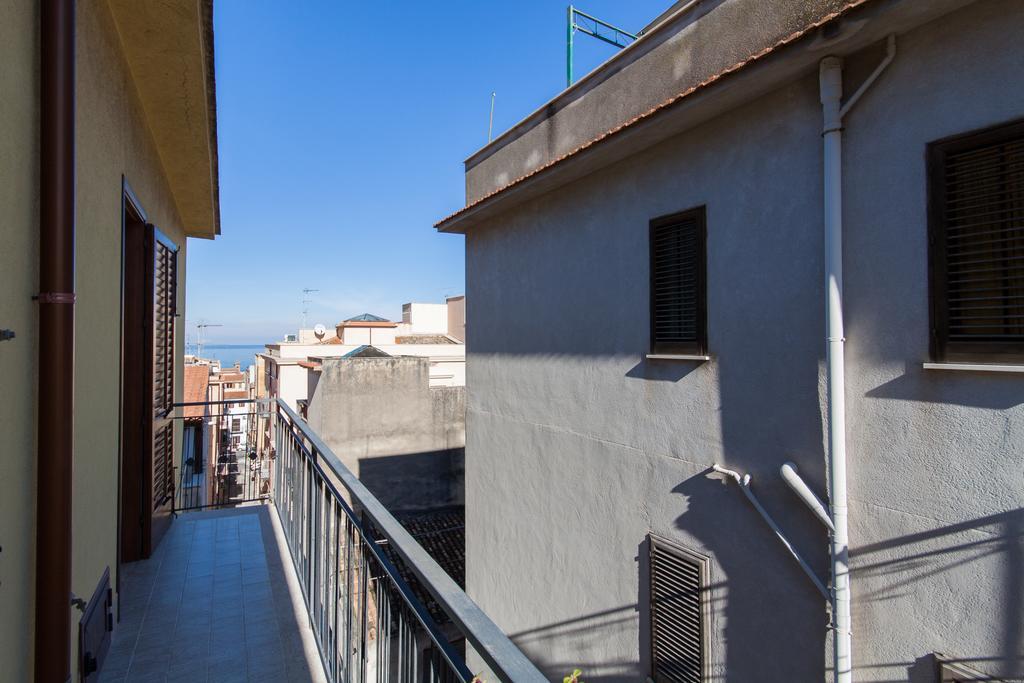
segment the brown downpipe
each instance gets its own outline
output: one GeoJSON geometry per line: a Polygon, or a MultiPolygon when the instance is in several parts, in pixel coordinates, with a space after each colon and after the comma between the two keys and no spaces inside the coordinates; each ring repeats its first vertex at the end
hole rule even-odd
{"type": "Polygon", "coordinates": [[[40,160],[39,292],[39,333],[36,489],[36,559],[34,680],[38,683],[64,683],[70,679],[71,597],[71,505],[72,491],[74,387],[75,192],[75,0],[43,0],[41,13],[40,160]]]}

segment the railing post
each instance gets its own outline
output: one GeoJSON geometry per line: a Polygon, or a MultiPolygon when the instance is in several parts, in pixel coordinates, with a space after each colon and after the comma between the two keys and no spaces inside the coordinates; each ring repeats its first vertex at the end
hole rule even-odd
{"type": "Polygon", "coordinates": [[[340,555],[341,511],[336,501],[332,501],[332,516],[334,524],[334,548],[333,591],[332,597],[333,613],[332,659],[334,672],[333,679],[337,680],[339,669],[338,655],[339,649],[338,617],[340,590],[339,571],[340,555]]]}
{"type": "Polygon", "coordinates": [[[302,587],[313,631],[329,683],[390,683],[394,671],[398,683],[421,683],[420,675],[434,681],[470,681],[473,675],[403,574],[407,568],[429,592],[493,672],[495,680],[538,683],[546,679],[501,632],[318,437],[284,402],[276,401],[274,428],[277,447],[275,502],[302,587]],[[392,653],[398,668],[392,668],[392,653]]]}

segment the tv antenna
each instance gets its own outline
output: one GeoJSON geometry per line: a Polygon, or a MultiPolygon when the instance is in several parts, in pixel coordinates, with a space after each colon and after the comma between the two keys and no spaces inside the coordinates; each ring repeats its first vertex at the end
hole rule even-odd
{"type": "Polygon", "coordinates": [[[302,302],[303,306],[302,315],[302,322],[299,330],[306,328],[308,312],[309,312],[309,304],[313,301],[309,298],[309,294],[319,292],[319,289],[305,288],[302,290],[303,294],[303,298],[302,302]]]}
{"type": "Polygon", "coordinates": [[[222,324],[212,324],[202,320],[196,324],[197,331],[196,342],[196,358],[202,358],[202,351],[204,340],[204,329],[212,327],[222,327],[222,324]]]}
{"type": "Polygon", "coordinates": [[[491,95],[490,110],[489,122],[488,131],[488,143],[492,142],[493,121],[496,92],[492,91],[491,95]]]}
{"type": "Polygon", "coordinates": [[[573,69],[574,35],[576,30],[619,48],[624,48],[637,39],[638,35],[626,31],[583,12],[570,5],[567,12],[567,87],[571,86],[574,81],[573,69]]]}

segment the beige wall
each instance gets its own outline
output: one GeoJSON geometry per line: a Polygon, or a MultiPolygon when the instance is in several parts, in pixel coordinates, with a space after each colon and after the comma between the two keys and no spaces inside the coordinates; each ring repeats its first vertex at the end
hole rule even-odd
{"type": "MultiPolygon", "coordinates": [[[[106,2],[78,3],[77,50],[77,270],[75,414],[72,591],[88,600],[106,567],[116,571],[121,240],[121,185],[123,174],[141,202],[150,220],[179,245],[179,320],[184,320],[185,242],[179,215],[121,50],[121,44],[106,2]]],[[[0,344],[0,375],[8,400],[0,402],[0,434],[4,435],[0,465],[0,661],[9,680],[27,680],[31,677],[35,484],[35,312],[30,298],[37,286],[38,170],[38,6],[30,0],[0,0],[0,93],[0,218],[0,272],[4,273],[4,293],[0,300],[0,327],[16,329],[17,339],[0,344]]],[[[176,342],[176,400],[181,400],[183,330],[179,325],[176,342]]],[[[72,636],[72,667],[77,659],[77,638],[72,636]]],[[[74,636],[79,614],[71,613],[74,636]]],[[[180,447],[180,425],[175,443],[180,447]]]]}
{"type": "Polygon", "coordinates": [[[33,3],[22,0],[0,0],[0,116],[0,271],[3,275],[3,289],[0,295],[0,328],[14,329],[16,339],[0,343],[0,378],[5,400],[0,401],[0,575],[0,657],[4,676],[13,681],[29,680],[33,625],[32,600],[34,568],[34,536],[35,436],[36,316],[31,297],[37,290],[38,241],[37,237],[38,197],[38,55],[37,51],[38,15],[33,3]]]}
{"type": "Polygon", "coordinates": [[[455,338],[464,343],[465,339],[466,301],[465,296],[459,296],[446,299],[447,311],[447,334],[455,338]]]}

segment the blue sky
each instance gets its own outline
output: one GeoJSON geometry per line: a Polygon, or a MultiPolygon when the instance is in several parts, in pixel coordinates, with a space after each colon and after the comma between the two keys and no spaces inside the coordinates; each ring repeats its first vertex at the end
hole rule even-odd
{"type": "MultiPolygon", "coordinates": [[[[222,236],[215,241],[189,240],[186,336],[192,341],[197,320],[224,325],[206,330],[207,343],[260,343],[275,340],[299,327],[304,286],[321,290],[311,295],[309,322],[329,324],[365,311],[396,319],[405,301],[436,301],[464,291],[463,237],[435,233],[431,224],[464,204],[463,159],[485,144],[491,91],[497,92],[494,129],[497,136],[564,88],[566,3],[555,1],[491,2],[451,0],[436,3],[398,2],[217,0],[215,20],[222,236]]],[[[578,8],[628,30],[638,30],[667,6],[671,0],[589,0],[578,8]]],[[[577,36],[575,74],[582,75],[609,57],[615,49],[587,36],[577,36]]]]}

